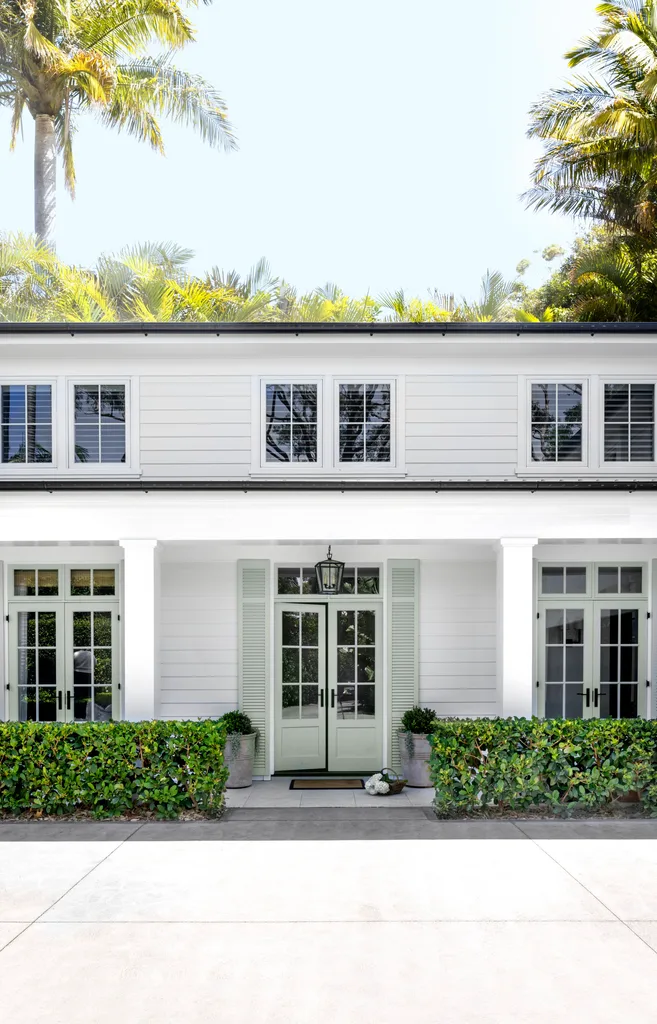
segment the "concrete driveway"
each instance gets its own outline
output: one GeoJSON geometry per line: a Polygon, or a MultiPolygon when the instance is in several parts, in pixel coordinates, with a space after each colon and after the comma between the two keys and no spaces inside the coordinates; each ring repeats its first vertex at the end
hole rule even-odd
{"type": "Polygon", "coordinates": [[[296,1024],[403,1024],[407,1022],[575,1022],[655,1024],[657,977],[657,822],[439,823],[424,808],[263,808],[232,809],[220,823],[159,824],[0,824],[0,1014],[6,1024],[93,1024],[286,1022],[296,1024]]]}

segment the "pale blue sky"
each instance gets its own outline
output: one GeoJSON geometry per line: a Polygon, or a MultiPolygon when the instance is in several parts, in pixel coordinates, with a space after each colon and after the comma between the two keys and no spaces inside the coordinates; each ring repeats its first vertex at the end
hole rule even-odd
{"type": "MultiPolygon", "coordinates": [[[[131,139],[101,129],[90,116],[81,125],[76,141],[78,196],[73,204],[61,189],[57,230],[59,255],[72,262],[92,263],[99,253],[141,240],[172,239],[196,251],[195,270],[216,265],[245,272],[261,255],[269,259],[275,272],[303,290],[334,280],[350,293],[379,292],[403,286],[409,293],[424,294],[428,286],[473,296],[487,267],[511,275],[520,258],[533,260],[527,283],[539,282],[548,272],[535,251],[554,241],[565,245],[577,234],[571,220],[526,211],[518,196],[526,188],[537,145],[526,140],[527,111],[534,98],[569,75],[563,53],[594,25],[596,0],[474,0],[458,4],[441,0],[297,0],[244,0],[240,3],[219,0],[192,13],[199,41],[175,59],[206,77],[223,93],[239,135],[240,151],[229,155],[206,148],[192,133],[166,125],[167,158],[159,157],[131,139]]],[[[1,230],[32,230],[32,123],[28,116],[15,154],[5,151],[0,164],[1,230]]],[[[0,114],[0,135],[8,140],[8,114],[0,114]]]]}

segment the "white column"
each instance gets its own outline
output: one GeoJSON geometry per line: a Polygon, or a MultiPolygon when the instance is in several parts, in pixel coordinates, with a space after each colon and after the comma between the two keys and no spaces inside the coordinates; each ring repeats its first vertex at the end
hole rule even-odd
{"type": "Polygon", "coordinates": [[[533,672],[534,603],[533,598],[533,549],[537,542],[537,538],[502,538],[499,543],[497,572],[498,646],[498,715],[531,718],[534,685],[533,672]]]}
{"type": "Polygon", "coordinates": [[[136,721],[154,718],[157,680],[157,616],[158,592],[156,555],[157,539],[123,539],[118,542],[124,550],[124,595],[122,616],[124,652],[124,716],[126,720],[136,721]]]}

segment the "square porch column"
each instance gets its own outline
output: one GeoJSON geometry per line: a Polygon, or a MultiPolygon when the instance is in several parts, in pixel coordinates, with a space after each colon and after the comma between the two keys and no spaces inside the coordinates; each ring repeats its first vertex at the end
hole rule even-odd
{"type": "Polygon", "coordinates": [[[156,549],[158,540],[150,539],[123,539],[119,542],[124,551],[124,590],[123,613],[124,675],[124,719],[132,721],[146,720],[155,718],[155,699],[157,683],[157,609],[159,590],[156,549]]]}
{"type": "Polygon", "coordinates": [[[533,598],[533,550],[538,538],[503,538],[499,541],[497,578],[498,651],[497,655],[498,677],[498,714],[504,717],[512,716],[530,718],[532,713],[534,683],[533,676],[534,603],[533,598]]]}

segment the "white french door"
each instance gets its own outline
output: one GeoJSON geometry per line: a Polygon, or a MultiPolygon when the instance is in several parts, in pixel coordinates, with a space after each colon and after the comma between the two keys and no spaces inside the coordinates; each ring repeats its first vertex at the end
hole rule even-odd
{"type": "Polygon", "coordinates": [[[275,771],[307,771],[354,772],[375,770],[381,767],[383,706],[382,649],[382,607],[380,602],[363,600],[346,603],[281,603],[276,606],[275,716],[275,771]]]}
{"type": "Polygon", "coordinates": [[[594,684],[592,695],[593,714],[597,717],[608,718],[632,718],[646,716],[646,654],[645,631],[646,611],[644,602],[610,597],[594,602],[595,620],[594,684]]]}
{"type": "Polygon", "coordinates": [[[550,718],[592,718],[593,663],[592,654],[592,610],[589,602],[576,599],[541,603],[539,614],[539,654],[538,658],[539,716],[550,718]]]}
{"type": "Polygon", "coordinates": [[[108,721],[119,717],[119,648],[118,609],[116,604],[93,603],[88,606],[81,602],[22,602],[9,604],[9,641],[10,645],[9,676],[10,718],[20,721],[66,722],[71,721],[108,721]]]}

